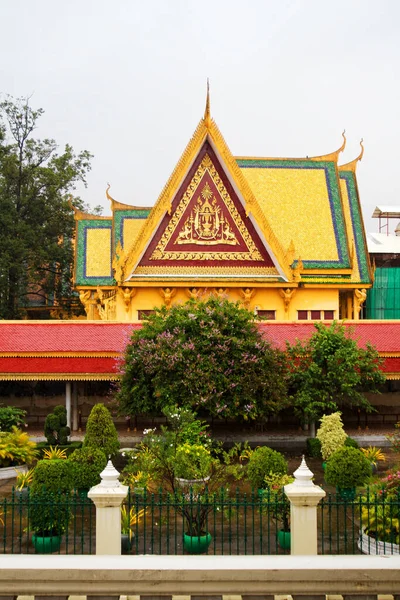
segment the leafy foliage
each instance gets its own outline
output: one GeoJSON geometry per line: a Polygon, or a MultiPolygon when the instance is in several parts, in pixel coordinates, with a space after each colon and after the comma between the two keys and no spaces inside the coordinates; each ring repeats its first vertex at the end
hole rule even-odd
{"type": "Polygon", "coordinates": [[[101,482],[100,474],[106,466],[107,462],[107,458],[103,450],[89,446],[87,447],[75,450],[71,455],[68,460],[72,462],[74,466],[74,487],[77,489],[88,489],[96,485],[101,482]]]}
{"type": "Polygon", "coordinates": [[[86,150],[76,155],[71,146],[66,145],[62,153],[57,155],[57,143],[51,139],[38,140],[32,137],[43,111],[31,109],[28,99],[7,99],[0,104],[0,319],[20,319],[23,315],[21,308],[28,306],[28,300],[32,300],[37,304],[52,304],[55,296],[59,305],[65,302],[67,307],[71,305],[72,291],[71,283],[72,261],[73,213],[69,200],[77,182],[86,183],[85,179],[90,167],[91,156],[86,150]]]}
{"type": "Polygon", "coordinates": [[[277,412],[285,405],[286,392],[285,363],[284,355],[270,346],[257,330],[252,313],[229,301],[210,297],[207,301],[191,300],[183,305],[174,305],[169,311],[164,307],[155,311],[141,329],[134,332],[126,350],[118,399],[122,413],[129,414],[161,412],[164,407],[175,405],[205,410],[211,415],[244,419],[263,419],[267,414],[277,412]]]}
{"type": "Polygon", "coordinates": [[[309,456],[315,458],[320,458],[322,459],[321,447],[321,443],[319,439],[317,438],[307,438],[306,442],[307,454],[309,456]]]}
{"type": "Polygon", "coordinates": [[[67,412],[65,406],[59,405],[54,408],[53,412],[48,414],[45,421],[44,429],[44,433],[48,443],[51,445],[65,445],[68,441],[68,437],[70,433],[70,429],[67,425],[67,412]]]}
{"type": "Polygon", "coordinates": [[[325,479],[328,484],[336,486],[340,488],[351,488],[365,484],[368,479],[371,475],[371,464],[360,450],[350,447],[343,447],[330,456],[327,462],[325,472],[325,479]]]}
{"type": "Polygon", "coordinates": [[[212,461],[210,451],[200,444],[191,444],[187,442],[177,447],[174,462],[174,467],[175,477],[191,480],[199,480],[208,477],[210,473],[212,461]]]}
{"type": "Polygon", "coordinates": [[[43,459],[49,460],[60,459],[67,459],[67,455],[65,449],[64,449],[57,447],[50,446],[48,449],[44,449],[43,452],[43,459]]]}
{"type": "Polygon", "coordinates": [[[50,534],[55,535],[63,533],[67,528],[71,516],[71,512],[68,500],[68,494],[73,487],[73,464],[68,460],[44,460],[38,461],[33,474],[33,479],[31,488],[29,517],[31,530],[40,535],[46,535],[50,534]]]}
{"type": "Polygon", "coordinates": [[[100,403],[93,406],[88,419],[86,427],[86,433],[82,448],[90,447],[100,449],[104,452],[107,457],[113,456],[118,452],[120,445],[118,439],[118,435],[110,413],[106,406],[100,403]]]}
{"type": "Polygon", "coordinates": [[[24,464],[32,462],[35,458],[37,454],[36,443],[30,440],[28,434],[13,426],[11,432],[0,433],[0,466],[5,467],[24,464]]]}
{"type": "Polygon", "coordinates": [[[292,345],[287,344],[287,351],[290,362],[290,371],[289,388],[293,398],[295,410],[300,417],[313,421],[322,415],[337,411],[340,406],[359,407],[371,411],[372,407],[362,392],[377,392],[380,385],[384,383],[385,378],[380,369],[381,361],[377,351],[368,343],[365,348],[358,348],[356,340],[352,338],[352,333],[342,325],[334,322],[328,327],[320,322],[315,324],[316,331],[309,340],[303,342],[299,341],[292,345]]]}
{"type": "Polygon", "coordinates": [[[247,469],[248,478],[254,488],[262,489],[266,487],[265,478],[271,475],[276,474],[283,475],[287,473],[288,465],[284,457],[281,453],[266,446],[262,446],[255,449],[255,450],[250,457],[247,469]]]}
{"type": "Polygon", "coordinates": [[[0,406],[0,431],[11,431],[13,426],[20,428],[25,424],[26,411],[12,406],[0,406]]]}
{"type": "Polygon", "coordinates": [[[322,458],[326,460],[339,449],[344,446],[347,436],[344,430],[340,412],[336,412],[329,415],[324,415],[320,420],[321,424],[317,432],[317,438],[321,443],[321,450],[322,458]]]}

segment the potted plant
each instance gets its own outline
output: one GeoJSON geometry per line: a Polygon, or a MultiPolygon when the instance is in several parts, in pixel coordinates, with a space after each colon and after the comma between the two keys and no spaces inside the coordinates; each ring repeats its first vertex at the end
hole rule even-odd
{"type": "Polygon", "coordinates": [[[39,460],[33,474],[33,479],[31,487],[29,515],[30,529],[33,533],[32,540],[36,552],[45,554],[58,551],[61,543],[61,537],[68,527],[71,517],[69,494],[73,486],[73,472],[72,463],[68,460],[55,460],[39,460]]]}
{"type": "Polygon", "coordinates": [[[32,462],[37,457],[36,443],[30,440],[28,434],[13,426],[11,432],[0,432],[0,479],[14,478],[17,472],[29,470],[26,465],[32,462]]]}
{"type": "Polygon", "coordinates": [[[370,446],[366,448],[360,448],[366,458],[368,459],[372,467],[372,471],[376,473],[378,462],[383,462],[387,459],[385,455],[380,448],[374,446],[370,446]]]}
{"type": "Polygon", "coordinates": [[[210,450],[199,444],[191,444],[187,442],[177,447],[174,459],[174,471],[176,479],[181,486],[191,486],[195,484],[203,483],[208,481],[210,477],[212,459],[210,450]]]}
{"type": "Polygon", "coordinates": [[[73,471],[74,487],[81,496],[86,496],[90,488],[98,484],[101,480],[100,473],[103,471],[107,464],[107,458],[104,452],[100,448],[95,448],[88,446],[74,451],[70,456],[68,460],[73,466],[73,471]]]}
{"type": "Polygon", "coordinates": [[[332,454],[345,445],[347,435],[344,430],[340,412],[336,412],[329,415],[324,415],[320,420],[321,424],[317,432],[316,438],[321,442],[321,453],[323,460],[323,469],[326,465],[326,462],[332,454]]]}
{"type": "Polygon", "coordinates": [[[399,505],[400,471],[397,470],[390,473],[378,483],[370,488],[367,493],[361,500],[361,532],[358,544],[359,549],[365,554],[381,555],[386,554],[400,554],[400,522],[399,505]]]}
{"type": "Polygon", "coordinates": [[[132,506],[129,511],[126,505],[121,505],[121,554],[130,554],[132,549],[132,545],[135,535],[133,528],[139,524],[144,517],[147,509],[142,509],[138,511],[132,506]]]}
{"type": "Polygon", "coordinates": [[[328,484],[336,486],[338,494],[345,500],[353,500],[355,496],[355,490],[356,486],[364,485],[371,475],[371,464],[360,450],[350,447],[343,447],[330,456],[327,462],[325,473],[325,479],[328,484]]]}
{"type": "Polygon", "coordinates": [[[33,480],[34,467],[25,472],[17,472],[16,482],[14,494],[16,499],[26,499],[29,493],[29,488],[33,480]]]}
{"type": "Polygon", "coordinates": [[[284,457],[281,453],[266,446],[262,446],[257,448],[251,453],[247,467],[247,475],[253,488],[255,489],[262,490],[266,488],[265,478],[272,474],[277,474],[284,475],[287,473],[288,465],[284,457]]]}
{"type": "Polygon", "coordinates": [[[294,482],[294,477],[285,474],[271,473],[264,478],[264,486],[268,493],[267,496],[263,496],[263,500],[270,506],[272,505],[272,513],[273,517],[280,525],[277,535],[278,544],[282,549],[289,550],[291,541],[290,526],[290,503],[284,491],[284,486],[294,482]]]}

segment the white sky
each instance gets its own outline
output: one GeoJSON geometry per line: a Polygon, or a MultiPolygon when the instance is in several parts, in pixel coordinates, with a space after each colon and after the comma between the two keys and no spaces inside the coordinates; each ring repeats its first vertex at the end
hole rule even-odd
{"type": "Polygon", "coordinates": [[[68,142],[77,150],[88,149],[94,154],[87,190],[78,190],[85,202],[105,205],[104,215],[110,213],[105,194],[106,182],[111,182],[111,195],[121,202],[143,206],[153,205],[203,114],[207,76],[211,85],[211,112],[234,155],[301,157],[328,153],[340,147],[344,127],[349,142],[340,162],[347,162],[359,154],[359,139],[364,137],[365,155],[357,170],[366,229],[377,231],[378,222],[370,218],[376,204],[399,204],[398,149],[400,142],[400,2],[396,0],[199,0],[67,0],[1,0],[0,7],[1,32],[0,37],[0,91],[15,96],[33,95],[30,105],[46,109],[36,136],[55,138],[61,146],[68,142]]]}

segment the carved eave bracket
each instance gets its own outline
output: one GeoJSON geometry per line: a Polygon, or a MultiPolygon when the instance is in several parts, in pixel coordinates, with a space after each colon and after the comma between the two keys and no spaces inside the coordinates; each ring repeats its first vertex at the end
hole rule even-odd
{"type": "Polygon", "coordinates": [[[163,299],[165,307],[168,309],[171,307],[173,297],[176,295],[176,288],[172,288],[166,287],[168,288],[160,288],[159,291],[163,299]]]}
{"type": "Polygon", "coordinates": [[[301,274],[304,268],[303,263],[300,257],[299,257],[295,265],[292,269],[292,280],[295,282],[300,282],[301,280],[301,274]]]}
{"type": "Polygon", "coordinates": [[[296,293],[297,289],[295,288],[288,288],[286,289],[279,289],[279,293],[283,300],[285,313],[289,313],[289,307],[292,300],[296,293]]]}
{"type": "Polygon", "coordinates": [[[251,300],[255,294],[255,289],[253,288],[244,288],[240,290],[240,293],[242,297],[242,302],[243,306],[247,309],[249,309],[251,300]]]}
{"type": "Polygon", "coordinates": [[[125,311],[128,313],[130,309],[131,304],[131,300],[133,299],[137,292],[136,288],[124,287],[120,287],[118,290],[119,295],[122,297],[124,304],[125,311]]]}

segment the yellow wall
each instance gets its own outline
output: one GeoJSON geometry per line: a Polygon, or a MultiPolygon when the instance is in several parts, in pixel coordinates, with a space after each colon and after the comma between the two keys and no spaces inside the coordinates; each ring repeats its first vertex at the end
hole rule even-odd
{"type": "MultiPolygon", "coordinates": [[[[279,288],[254,288],[255,292],[250,302],[249,309],[253,311],[257,310],[275,310],[276,320],[288,320],[297,321],[297,310],[335,310],[334,318],[338,318],[339,298],[338,290],[332,289],[309,289],[301,288],[297,290],[290,304],[289,311],[285,313],[283,301],[279,293],[279,288]]],[[[117,296],[116,320],[138,321],[138,310],[151,310],[155,307],[161,307],[164,303],[160,288],[148,287],[136,288],[136,292],[132,299],[130,308],[127,312],[121,295],[117,296]]],[[[226,291],[226,297],[232,301],[243,301],[241,288],[232,288],[221,285],[226,291]]],[[[188,301],[187,288],[175,288],[176,292],[171,303],[184,303],[188,301]]],[[[215,293],[218,288],[203,288],[202,297],[207,298],[211,293],[215,293]]],[[[187,287],[197,287],[194,282],[187,287]]]]}

